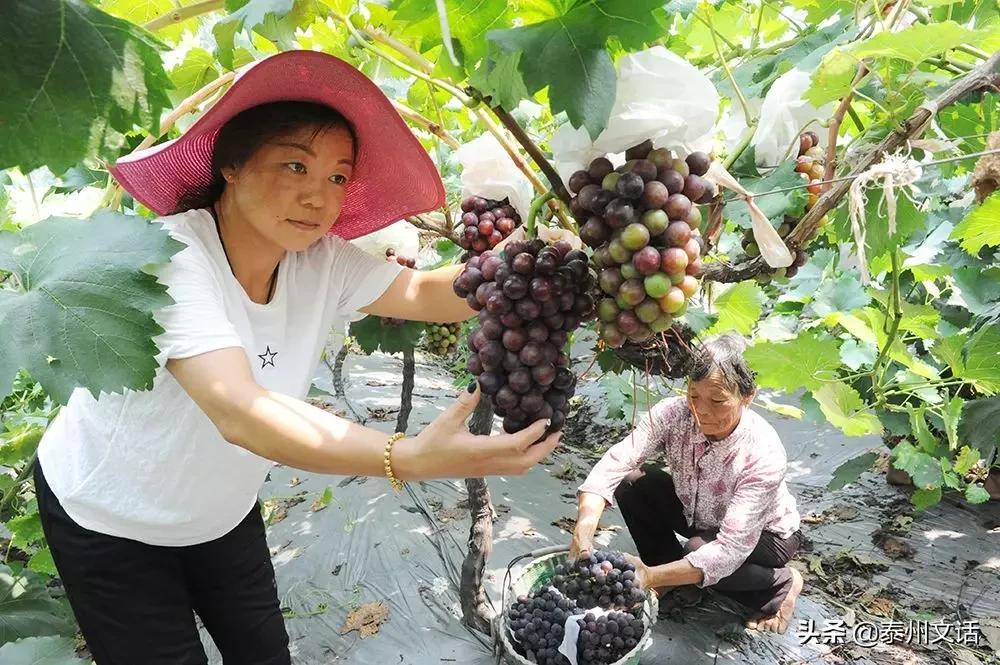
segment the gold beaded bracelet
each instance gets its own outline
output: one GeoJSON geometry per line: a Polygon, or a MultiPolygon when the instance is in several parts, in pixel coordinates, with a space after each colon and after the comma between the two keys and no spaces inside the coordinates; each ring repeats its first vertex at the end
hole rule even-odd
{"type": "Polygon", "coordinates": [[[385,446],[384,457],[384,461],[385,473],[393,489],[397,492],[401,491],[404,486],[403,482],[396,478],[392,470],[390,458],[392,448],[394,443],[406,436],[404,432],[397,432],[389,437],[385,446]]]}

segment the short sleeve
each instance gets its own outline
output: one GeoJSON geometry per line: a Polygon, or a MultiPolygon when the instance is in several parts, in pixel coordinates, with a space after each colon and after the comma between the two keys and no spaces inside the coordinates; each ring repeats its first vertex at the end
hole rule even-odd
{"type": "Polygon", "coordinates": [[[376,301],[388,288],[404,268],[396,262],[383,260],[371,255],[342,238],[332,236],[334,256],[333,278],[340,288],[332,292],[337,299],[336,310],[339,317],[352,321],[360,320],[367,315],[357,311],[376,301]]]}
{"type": "Polygon", "coordinates": [[[243,343],[226,313],[222,289],[212,262],[203,248],[193,238],[175,234],[174,237],[188,246],[173,256],[170,261],[151,271],[167,289],[168,295],[174,300],[173,304],[163,307],[153,315],[164,332],[153,339],[160,350],[157,359],[162,367],[168,359],[190,357],[222,348],[242,347],[243,343]]]}

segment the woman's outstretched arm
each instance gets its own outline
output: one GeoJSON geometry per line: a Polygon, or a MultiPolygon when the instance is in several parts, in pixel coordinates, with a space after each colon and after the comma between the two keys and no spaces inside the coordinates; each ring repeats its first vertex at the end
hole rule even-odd
{"type": "MultiPolygon", "coordinates": [[[[388,434],[344,419],[289,396],[265,389],[256,383],[243,349],[232,347],[218,350],[183,359],[171,359],[165,367],[211,420],[225,439],[262,457],[303,470],[333,474],[379,476],[384,475],[384,449],[388,434]]],[[[522,474],[551,452],[562,434],[556,433],[535,444],[544,434],[546,421],[538,421],[519,433],[484,436],[472,435],[464,423],[479,401],[479,390],[472,394],[465,392],[418,435],[399,441],[393,446],[391,459],[393,472],[401,480],[522,474]]]]}

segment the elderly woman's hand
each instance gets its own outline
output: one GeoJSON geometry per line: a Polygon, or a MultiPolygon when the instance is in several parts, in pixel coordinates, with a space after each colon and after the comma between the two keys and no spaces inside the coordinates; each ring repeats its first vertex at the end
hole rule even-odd
{"type": "Polygon", "coordinates": [[[574,534],[571,544],[569,554],[569,560],[574,561],[589,557],[593,549],[593,543],[592,538],[580,536],[579,534],[574,534]]]}
{"type": "Polygon", "coordinates": [[[640,588],[644,590],[649,586],[649,568],[644,564],[640,558],[627,553],[622,553],[627,562],[631,564],[635,567],[636,578],[640,584],[640,588]]]}

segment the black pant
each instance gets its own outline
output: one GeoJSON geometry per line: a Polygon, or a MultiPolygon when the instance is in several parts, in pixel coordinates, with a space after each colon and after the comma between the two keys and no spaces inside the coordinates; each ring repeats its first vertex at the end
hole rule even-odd
{"type": "Polygon", "coordinates": [[[221,652],[227,665],[290,665],[288,638],[279,606],[274,575],[259,507],[255,506],[235,529],[217,539],[203,544],[181,547],[154,546],[83,529],[68,516],[47,484],[40,465],[36,463],[34,475],[39,511],[46,538],[79,626],[97,665],[205,665],[207,660],[193,616],[196,611],[221,652]]]}
{"type": "MultiPolygon", "coordinates": [[[[717,530],[697,531],[686,522],[682,503],[677,496],[671,476],[660,468],[646,467],[642,476],[632,481],[624,480],[615,493],[615,499],[638,550],[640,558],[649,566],[659,565],[682,559],[686,552],[675,534],[691,538],[696,536],[705,541],[715,540],[717,530]]],[[[745,562],[732,574],[710,587],[763,614],[775,614],[791,587],[792,577],[786,565],[802,544],[799,530],[785,539],[765,530],[756,546],[745,562]]]]}

